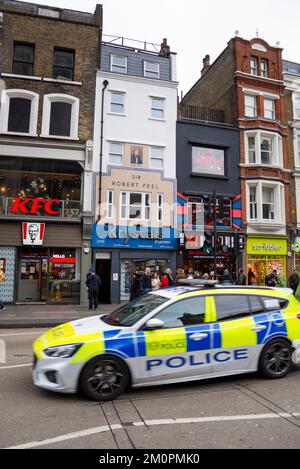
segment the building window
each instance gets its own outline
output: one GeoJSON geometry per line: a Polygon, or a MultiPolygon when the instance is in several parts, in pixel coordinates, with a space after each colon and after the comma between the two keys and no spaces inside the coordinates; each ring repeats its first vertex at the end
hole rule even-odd
{"type": "Polygon", "coordinates": [[[262,216],[263,220],[275,220],[275,199],[274,188],[266,187],[262,187],[262,216]]]}
{"type": "Polygon", "coordinates": [[[159,147],[151,147],[150,152],[150,167],[154,169],[163,169],[164,165],[164,152],[163,148],[159,147]]]}
{"type": "Polygon", "coordinates": [[[107,217],[109,218],[113,218],[114,214],[114,191],[110,190],[107,193],[107,217]]]}
{"type": "Polygon", "coordinates": [[[275,120],[275,104],[274,100],[265,98],[264,101],[264,117],[267,119],[275,120]]]}
{"type": "Polygon", "coordinates": [[[252,57],[250,60],[250,65],[251,75],[258,75],[258,62],[256,58],[252,57]]]}
{"type": "Polygon", "coordinates": [[[250,187],[249,192],[250,190],[250,219],[252,220],[256,220],[257,218],[257,193],[256,195],[257,188],[255,187],[250,187]]]}
{"type": "Polygon", "coordinates": [[[123,93],[111,91],[111,112],[114,113],[120,114],[124,114],[124,108],[125,94],[123,93]]]}
{"type": "Polygon", "coordinates": [[[192,146],[192,174],[197,175],[225,176],[225,150],[223,149],[204,147],[196,146],[192,146]]]}
{"type": "Polygon", "coordinates": [[[79,104],[79,99],[69,95],[59,94],[50,94],[44,96],[43,120],[42,127],[42,137],[56,137],[63,138],[78,139],[79,104]]]}
{"type": "Polygon", "coordinates": [[[53,78],[58,79],[63,79],[74,80],[74,70],[75,54],[74,50],[69,50],[56,48],[54,51],[53,72],[53,78]]]}
{"type": "Polygon", "coordinates": [[[126,74],[127,72],[127,57],[114,55],[111,55],[111,59],[110,70],[113,72],[126,74]]]}
{"type": "Polygon", "coordinates": [[[123,159],[123,144],[119,143],[110,143],[109,148],[109,164],[114,165],[122,165],[123,159]]]}
{"type": "Polygon", "coordinates": [[[11,90],[2,90],[0,121],[0,130],[3,134],[9,132],[36,136],[37,119],[38,113],[38,102],[39,98],[38,94],[25,90],[20,90],[15,89],[11,90]]]}
{"type": "Polygon", "coordinates": [[[254,132],[246,132],[246,147],[245,151],[247,164],[255,164],[273,166],[282,166],[282,139],[280,135],[272,133],[268,133],[261,131],[254,132]]]}
{"type": "Polygon", "coordinates": [[[257,109],[256,96],[249,95],[245,95],[245,116],[248,117],[256,117],[257,115],[257,109]]]}
{"type": "Polygon", "coordinates": [[[151,204],[151,198],[150,194],[146,193],[139,193],[121,192],[121,219],[129,219],[146,220],[150,220],[151,204]]]}
{"type": "Polygon", "coordinates": [[[260,180],[258,181],[252,181],[247,183],[247,190],[248,222],[267,223],[276,223],[285,224],[285,214],[284,191],[284,186],[280,183],[270,183],[260,180]]]}
{"type": "Polygon", "coordinates": [[[159,194],[158,193],[157,198],[158,215],[157,218],[160,223],[161,222],[163,221],[163,194],[159,194]]]}
{"type": "Polygon", "coordinates": [[[299,120],[300,120],[300,96],[296,96],[298,97],[295,97],[294,102],[294,119],[299,120]]]}
{"type": "Polygon", "coordinates": [[[34,72],[34,53],[35,49],[34,45],[18,43],[14,43],[13,61],[12,66],[12,73],[16,74],[23,75],[33,76],[34,72]]]}
{"type": "Polygon", "coordinates": [[[164,115],[165,99],[161,98],[151,98],[151,118],[163,120],[161,119],[164,119],[164,115]]]}
{"type": "Polygon", "coordinates": [[[267,60],[261,60],[260,62],[260,66],[261,76],[265,78],[269,77],[268,76],[268,64],[267,60]]]}
{"type": "Polygon", "coordinates": [[[144,75],[145,77],[154,78],[159,78],[159,63],[144,61],[144,75]]]}

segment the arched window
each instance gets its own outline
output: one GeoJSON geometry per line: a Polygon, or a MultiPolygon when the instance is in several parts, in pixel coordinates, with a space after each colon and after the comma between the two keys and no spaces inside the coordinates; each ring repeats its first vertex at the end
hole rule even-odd
{"type": "Polygon", "coordinates": [[[36,132],[38,111],[38,105],[39,95],[31,91],[15,89],[11,89],[9,90],[3,90],[2,93],[1,112],[0,117],[0,129],[1,133],[14,133],[36,136],[36,132]]]}
{"type": "Polygon", "coordinates": [[[42,127],[42,137],[49,137],[78,139],[79,98],[68,95],[60,94],[50,94],[44,96],[43,120],[42,127]]]}

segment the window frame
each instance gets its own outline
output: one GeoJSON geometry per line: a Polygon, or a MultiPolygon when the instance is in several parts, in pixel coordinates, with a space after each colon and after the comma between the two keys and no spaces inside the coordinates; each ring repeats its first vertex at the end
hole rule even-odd
{"type": "Polygon", "coordinates": [[[119,215],[120,220],[133,221],[135,220],[147,222],[151,220],[152,211],[151,210],[151,193],[146,192],[132,191],[120,191],[120,198],[119,202],[120,208],[120,217],[119,215]],[[140,218],[130,218],[130,207],[135,205],[130,205],[130,194],[136,194],[141,195],[141,214],[140,218]],[[146,211],[147,207],[149,210],[149,218],[146,218],[146,211]],[[125,208],[125,218],[122,214],[122,209],[125,208]],[[146,205],[146,200],[147,196],[149,199],[149,203],[150,204],[146,205]],[[123,202],[123,196],[125,193],[125,205],[123,202]]]}
{"type": "Polygon", "coordinates": [[[125,94],[127,93],[120,91],[110,90],[110,114],[121,115],[125,115],[125,94]],[[122,97],[122,103],[113,102],[113,95],[118,95],[122,97]],[[113,105],[120,106],[122,106],[122,111],[120,112],[114,111],[112,108],[113,105]]]}
{"type": "MultiPolygon", "coordinates": [[[[196,323],[187,325],[182,325],[167,327],[160,328],[157,330],[163,330],[161,331],[167,330],[187,328],[192,328],[209,325],[207,324],[210,324],[206,322],[207,316],[207,296],[202,295],[198,295],[193,297],[188,298],[184,298],[180,300],[167,305],[155,314],[151,319],[156,318],[167,309],[170,308],[175,305],[177,306],[183,302],[191,301],[196,299],[201,300],[203,299],[204,307],[204,309],[203,322],[196,323]]],[[[147,324],[145,323],[144,327],[147,324]]]]}
{"type": "Polygon", "coordinates": [[[258,59],[255,57],[251,56],[250,59],[250,74],[254,76],[258,76],[258,59]],[[252,63],[253,62],[255,62],[255,66],[253,68],[252,63]],[[255,73],[251,72],[254,71],[253,70],[257,72],[255,73]]]}
{"type": "Polygon", "coordinates": [[[150,165],[149,165],[151,169],[156,170],[163,171],[164,169],[164,162],[165,158],[164,151],[164,147],[156,146],[151,146],[150,149],[150,156],[149,160],[150,165]],[[162,165],[162,167],[160,168],[156,167],[152,164],[153,162],[153,160],[160,161],[161,161],[162,165]],[[161,150],[161,157],[155,156],[152,155],[152,151],[154,150],[161,150]]]}
{"type": "Polygon", "coordinates": [[[250,131],[245,131],[245,162],[247,165],[260,166],[274,167],[274,166],[282,168],[283,166],[283,141],[281,136],[276,133],[263,130],[258,130],[254,131],[252,130],[250,131]],[[272,140],[273,149],[272,150],[272,160],[269,164],[262,162],[262,153],[261,144],[264,139],[268,139],[272,140]],[[254,138],[255,144],[254,148],[251,151],[249,144],[249,138],[254,138]],[[255,152],[255,163],[250,162],[250,151],[255,152]]]}
{"type": "Polygon", "coordinates": [[[29,43],[17,41],[14,41],[13,46],[13,55],[12,64],[11,71],[12,69],[12,74],[24,76],[34,76],[34,72],[35,54],[35,43],[29,43]],[[33,60],[32,62],[17,60],[15,58],[15,47],[18,46],[24,46],[31,47],[33,50],[33,60]],[[27,74],[22,73],[22,74],[14,72],[14,64],[16,63],[29,64],[32,66],[32,73],[27,74]]]}
{"type": "Polygon", "coordinates": [[[276,120],[276,111],[275,100],[271,98],[265,97],[264,98],[264,118],[272,121],[276,120]],[[272,109],[266,109],[266,102],[272,103],[272,109]],[[271,117],[269,117],[265,114],[269,112],[270,114],[271,112],[271,117]]]}
{"type": "Polygon", "coordinates": [[[42,122],[42,132],[40,136],[44,138],[52,138],[70,140],[79,140],[78,133],[80,99],[71,95],[56,93],[52,93],[50,94],[44,95],[43,111],[42,122]],[[63,102],[72,105],[71,111],[70,132],[70,136],[62,136],[50,135],[50,130],[51,106],[53,102],[63,102]]]}
{"type": "Polygon", "coordinates": [[[160,77],[160,63],[158,62],[148,61],[144,60],[143,63],[143,73],[144,77],[149,78],[155,79],[159,79],[160,77]],[[147,70],[147,65],[149,65],[149,64],[153,65],[157,65],[157,72],[155,72],[151,71],[147,70]],[[156,73],[157,76],[151,76],[147,75],[147,73],[151,73],[155,74],[156,73]]]}
{"type": "Polygon", "coordinates": [[[260,62],[260,76],[264,78],[268,78],[268,60],[264,59],[261,59],[260,62]],[[265,68],[262,67],[262,64],[265,64],[265,68]]]}
{"type": "Polygon", "coordinates": [[[110,219],[114,219],[115,212],[114,207],[114,190],[110,190],[112,189],[108,190],[107,191],[107,218],[110,219]],[[111,203],[110,200],[110,193],[111,195],[111,203]]]}
{"type": "Polygon", "coordinates": [[[123,74],[127,74],[128,72],[128,57],[117,54],[110,54],[110,72],[123,74]],[[115,57],[118,57],[124,59],[125,59],[125,65],[123,66],[119,65],[115,65],[113,62],[113,58],[115,57]],[[117,67],[119,69],[123,69],[126,71],[122,72],[118,70],[113,70],[113,67],[117,67]]]}
{"type": "Polygon", "coordinates": [[[164,202],[164,194],[162,193],[158,193],[157,196],[157,220],[159,223],[163,223],[164,219],[164,212],[163,208],[164,202]]]}
{"type": "Polygon", "coordinates": [[[150,119],[154,120],[163,121],[165,120],[165,106],[166,98],[160,97],[150,96],[150,101],[151,99],[150,105],[151,103],[150,112],[150,119]],[[153,102],[154,100],[159,101],[161,101],[162,105],[162,108],[155,107],[153,104],[153,102]],[[159,111],[162,113],[162,117],[158,117],[153,115],[152,112],[159,111]]]}
{"type": "Polygon", "coordinates": [[[60,47],[54,47],[53,56],[52,79],[59,80],[74,81],[75,69],[75,49],[71,49],[60,47]],[[72,67],[55,65],[55,57],[57,52],[66,52],[72,54],[73,58],[73,65],[72,67]],[[73,71],[72,72],[72,78],[59,76],[60,77],[55,76],[55,68],[59,68],[69,70],[73,71]]]}
{"type": "Polygon", "coordinates": [[[249,94],[245,93],[245,117],[250,118],[256,118],[257,116],[257,96],[252,94],[249,94]],[[254,101],[254,106],[247,104],[247,98],[252,98],[254,101]],[[247,108],[253,110],[253,114],[248,114],[247,112],[247,108]]]}
{"type": "Polygon", "coordinates": [[[124,144],[121,142],[119,142],[109,141],[108,161],[108,165],[113,166],[123,166],[124,154],[124,144]],[[110,161],[110,155],[122,156],[121,157],[121,163],[115,163],[110,161]],[[121,147],[121,153],[112,152],[111,149],[111,145],[120,145],[121,147]]]}
{"type": "Polygon", "coordinates": [[[39,94],[34,92],[22,89],[6,89],[2,91],[1,98],[0,121],[0,133],[10,135],[31,136],[37,137],[37,124],[38,116],[39,98],[39,94]],[[29,126],[29,132],[24,133],[22,132],[8,131],[8,124],[10,105],[10,98],[16,98],[27,99],[31,101],[30,119],[29,126]]]}
{"type": "Polygon", "coordinates": [[[284,192],[284,185],[279,182],[270,182],[263,180],[250,180],[246,182],[246,202],[247,220],[247,224],[256,223],[272,225],[281,224],[279,225],[284,225],[286,221],[285,207],[284,192]],[[274,191],[274,203],[272,204],[274,207],[274,219],[269,219],[263,218],[263,188],[272,188],[274,191]],[[257,219],[250,219],[251,214],[250,205],[250,187],[256,187],[257,202],[257,219]]]}

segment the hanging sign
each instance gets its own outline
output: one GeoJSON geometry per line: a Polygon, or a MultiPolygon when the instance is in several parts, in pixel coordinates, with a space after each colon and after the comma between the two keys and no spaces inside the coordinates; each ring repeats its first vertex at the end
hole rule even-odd
{"type": "Polygon", "coordinates": [[[44,236],[45,230],[45,223],[28,223],[24,222],[23,224],[22,222],[22,227],[23,245],[28,245],[35,246],[42,245],[43,243],[44,236]]]}

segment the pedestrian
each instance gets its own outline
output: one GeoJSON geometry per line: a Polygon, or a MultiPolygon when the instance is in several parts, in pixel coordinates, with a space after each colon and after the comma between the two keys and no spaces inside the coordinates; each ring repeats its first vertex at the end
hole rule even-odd
{"type": "Polygon", "coordinates": [[[203,280],[210,280],[210,275],[208,273],[204,273],[203,278],[203,280]]]}
{"type": "Polygon", "coordinates": [[[248,273],[248,285],[251,286],[257,286],[257,280],[255,275],[251,268],[249,268],[248,273]]]}
{"type": "Polygon", "coordinates": [[[141,277],[143,274],[144,273],[135,272],[137,273],[133,274],[133,280],[130,289],[130,301],[132,301],[142,296],[143,294],[143,292],[141,282],[141,277]]]}
{"type": "Polygon", "coordinates": [[[172,270],[169,268],[167,268],[163,276],[161,284],[161,288],[167,288],[173,286],[174,281],[173,283],[172,270]]]}
{"type": "Polygon", "coordinates": [[[86,284],[88,288],[89,308],[89,310],[95,309],[95,311],[98,307],[99,295],[99,289],[102,283],[100,277],[95,273],[94,269],[89,269],[89,274],[86,281],[86,284]]]}
{"type": "Polygon", "coordinates": [[[148,267],[146,267],[141,277],[141,283],[143,295],[147,295],[152,289],[151,280],[151,269],[148,267]]]}
{"type": "Polygon", "coordinates": [[[186,275],[184,269],[177,269],[176,274],[174,281],[174,285],[176,286],[180,286],[181,285],[180,280],[186,279],[186,275]]]}
{"type": "Polygon", "coordinates": [[[4,311],[6,309],[4,305],[0,299],[0,312],[4,311]]]}
{"type": "Polygon", "coordinates": [[[244,272],[242,268],[240,270],[239,268],[238,274],[237,285],[244,285],[242,286],[246,285],[246,274],[245,276],[244,272]]]}
{"type": "Polygon", "coordinates": [[[223,285],[233,285],[233,279],[228,269],[225,269],[221,277],[220,283],[223,285]]]}
{"type": "Polygon", "coordinates": [[[268,275],[265,278],[265,285],[269,287],[276,287],[278,283],[278,279],[276,270],[272,270],[274,271],[270,271],[268,275]]]}
{"type": "Polygon", "coordinates": [[[289,280],[290,287],[292,288],[292,289],[295,296],[299,285],[299,275],[297,271],[295,269],[293,273],[290,277],[289,280]]]}
{"type": "Polygon", "coordinates": [[[156,291],[160,289],[161,282],[160,279],[158,272],[154,272],[152,273],[151,286],[153,291],[156,291]]]}
{"type": "Polygon", "coordinates": [[[278,271],[277,277],[278,279],[277,287],[282,288],[286,288],[287,286],[287,282],[283,272],[282,271],[278,271]]]}

